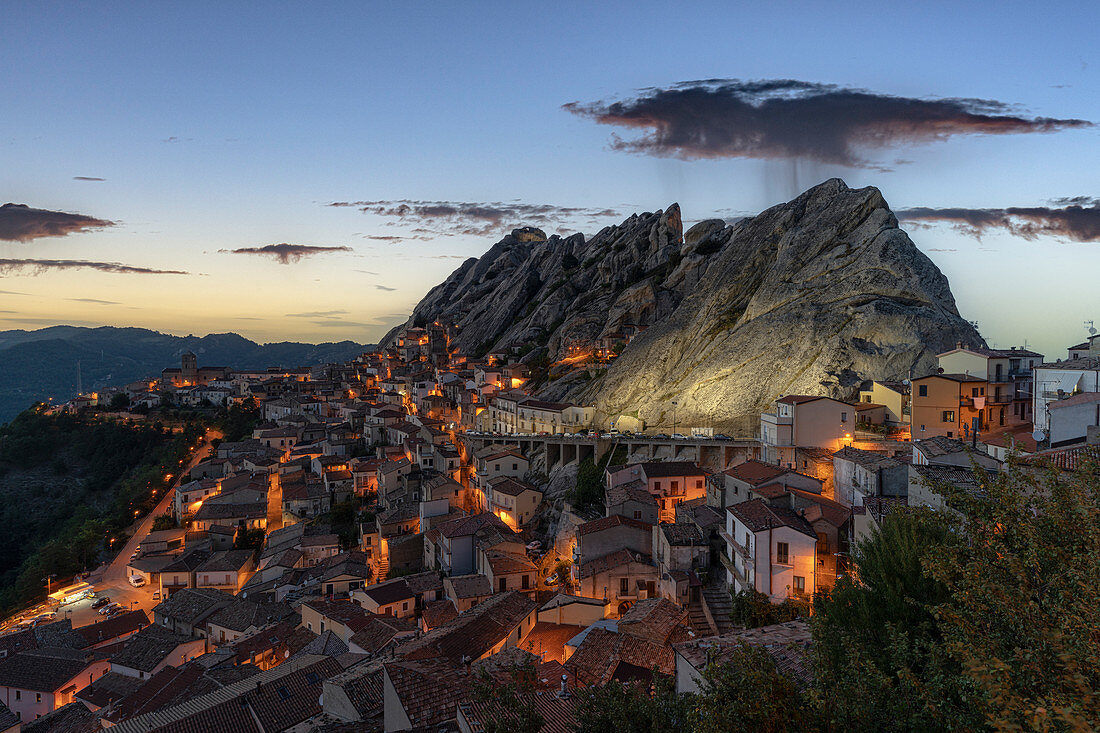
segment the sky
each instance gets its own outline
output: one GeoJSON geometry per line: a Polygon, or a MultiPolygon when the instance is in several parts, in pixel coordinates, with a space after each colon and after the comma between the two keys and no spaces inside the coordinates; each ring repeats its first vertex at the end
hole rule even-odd
{"type": "Polygon", "coordinates": [[[177,334],[235,331],[258,341],[375,341],[467,257],[480,255],[516,225],[590,234],[631,214],[680,203],[686,222],[750,215],[835,175],[854,187],[878,186],[916,244],[948,275],[960,311],[994,346],[1027,345],[1055,358],[1086,336],[1085,320],[1100,319],[1100,175],[1100,44],[1094,43],[1100,4],[1060,3],[1055,13],[1030,3],[661,3],[182,3],[4,3],[0,39],[0,205],[0,251],[0,330],[56,324],[139,326],[177,334]]]}

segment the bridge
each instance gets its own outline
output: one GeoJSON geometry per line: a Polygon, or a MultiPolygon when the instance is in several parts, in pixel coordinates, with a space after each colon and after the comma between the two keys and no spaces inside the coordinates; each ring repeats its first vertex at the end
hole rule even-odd
{"type": "Polygon", "coordinates": [[[760,458],[762,450],[759,441],[753,438],[722,438],[692,437],[676,438],[642,434],[626,435],[604,433],[585,435],[543,435],[473,432],[457,434],[470,453],[491,445],[517,445],[522,453],[530,458],[539,453],[544,457],[547,472],[559,467],[577,464],[588,457],[597,462],[609,451],[621,447],[625,448],[627,455],[635,461],[690,461],[709,468],[720,470],[753,458],[760,458]]]}

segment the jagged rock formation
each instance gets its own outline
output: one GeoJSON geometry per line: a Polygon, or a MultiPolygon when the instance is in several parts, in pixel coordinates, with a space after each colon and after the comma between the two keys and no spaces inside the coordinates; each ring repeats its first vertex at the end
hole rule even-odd
{"type": "Polygon", "coordinates": [[[975,329],[959,315],[945,277],[905,234],[877,188],[850,189],[839,179],[830,179],[791,201],[730,225],[720,220],[701,221],[683,236],[679,206],[635,216],[586,240],[582,234],[544,239],[536,229],[515,230],[478,259],[470,259],[417,305],[410,322],[453,321],[459,328],[458,347],[473,354],[515,343],[529,345],[526,360],[561,359],[567,343],[586,343],[631,324],[647,327],[602,374],[593,379],[575,377],[548,384],[542,391],[548,397],[578,399],[594,403],[602,423],[620,414],[633,414],[653,425],[670,425],[674,400],[679,425],[749,426],[775,397],[790,392],[850,397],[861,379],[896,379],[931,369],[935,354],[960,342],[985,345],[975,329]]]}

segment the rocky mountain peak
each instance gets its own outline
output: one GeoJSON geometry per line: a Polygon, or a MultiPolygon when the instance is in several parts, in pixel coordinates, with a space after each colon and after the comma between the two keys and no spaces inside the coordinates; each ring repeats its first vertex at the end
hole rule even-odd
{"type": "Polygon", "coordinates": [[[458,326],[457,347],[474,355],[515,344],[527,362],[543,369],[542,393],[548,397],[593,402],[604,422],[626,412],[661,425],[675,400],[681,424],[742,424],[783,393],[800,392],[849,397],[863,378],[901,378],[930,369],[936,353],[959,341],[979,345],[985,342],[958,313],[945,276],[908,238],[877,188],[850,189],[841,179],[829,179],[789,201],[731,224],[715,218],[701,221],[684,234],[680,207],[674,203],[662,211],[636,214],[587,238],[579,234],[564,238],[528,228],[514,230],[480,258],[468,260],[418,304],[409,322],[450,321],[458,326]],[[605,369],[574,370],[544,369],[573,350],[611,341],[618,343],[622,354],[605,369]]]}

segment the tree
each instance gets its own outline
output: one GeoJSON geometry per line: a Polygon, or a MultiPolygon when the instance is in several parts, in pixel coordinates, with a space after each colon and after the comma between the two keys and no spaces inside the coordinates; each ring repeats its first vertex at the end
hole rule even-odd
{"type": "Polygon", "coordinates": [[[130,406],[130,397],[124,392],[119,392],[112,396],[109,405],[109,409],[116,411],[125,409],[130,406]]]}
{"type": "Polygon", "coordinates": [[[753,628],[802,618],[809,615],[810,607],[808,602],[788,598],[779,604],[771,603],[769,596],[750,587],[736,593],[731,593],[732,600],[730,617],[734,624],[748,628],[753,628]]]}
{"type": "Polygon", "coordinates": [[[604,502],[603,487],[603,478],[602,471],[589,456],[580,462],[578,469],[576,484],[571,494],[571,498],[578,509],[582,510],[592,508],[602,508],[604,502]]]}
{"type": "Polygon", "coordinates": [[[159,515],[155,518],[152,527],[152,531],[156,531],[173,529],[179,526],[175,519],[171,514],[165,513],[166,514],[159,515]]]}
{"type": "Polygon", "coordinates": [[[692,730],[696,733],[732,733],[736,731],[771,733],[807,730],[811,725],[811,707],[794,681],[780,673],[768,652],[760,646],[739,643],[724,652],[722,661],[713,660],[703,668],[699,694],[692,701],[692,730]]]}
{"type": "Polygon", "coordinates": [[[1100,730],[1100,505],[1100,465],[1091,459],[1074,472],[1052,469],[1042,473],[1019,467],[1012,458],[1006,471],[994,477],[984,477],[977,493],[945,485],[936,488],[965,518],[966,542],[947,543],[933,549],[928,564],[932,576],[950,590],[950,598],[931,607],[947,648],[977,692],[969,701],[991,729],[1003,730],[1100,730]]]}
{"type": "Polygon", "coordinates": [[[535,684],[537,673],[534,664],[529,661],[494,675],[482,668],[473,685],[472,697],[478,705],[482,729],[487,733],[538,733],[546,722],[534,705],[535,684]]]}
{"type": "Polygon", "coordinates": [[[959,541],[956,524],[950,516],[925,510],[896,511],[886,517],[880,529],[853,549],[854,577],[840,578],[831,591],[818,594],[814,601],[813,652],[817,698],[826,727],[843,730],[972,730],[979,724],[967,703],[971,687],[945,648],[931,608],[950,599],[950,590],[928,574],[924,561],[935,548],[959,541]]]}
{"type": "Polygon", "coordinates": [[[600,686],[590,686],[577,691],[576,718],[576,730],[580,733],[663,733],[667,731],[690,731],[691,697],[677,695],[673,680],[663,675],[654,672],[652,685],[648,687],[635,682],[623,683],[616,681],[600,686]]]}
{"type": "Polygon", "coordinates": [[[242,529],[238,531],[234,541],[233,549],[258,549],[262,547],[265,537],[265,530],[257,528],[255,529],[242,529]]]}

